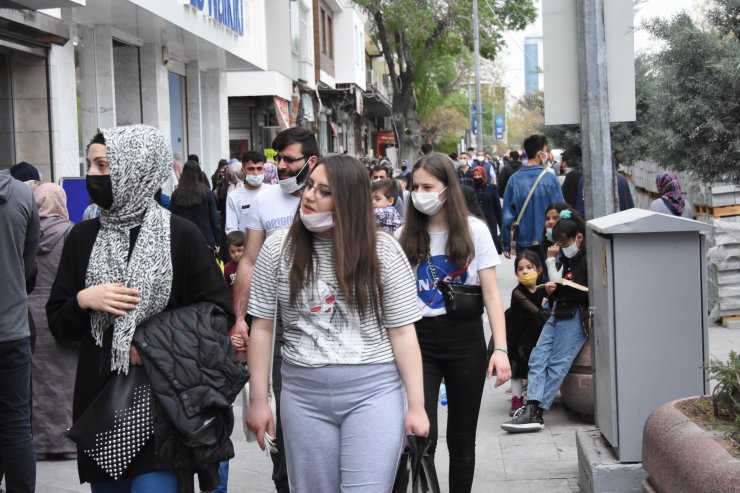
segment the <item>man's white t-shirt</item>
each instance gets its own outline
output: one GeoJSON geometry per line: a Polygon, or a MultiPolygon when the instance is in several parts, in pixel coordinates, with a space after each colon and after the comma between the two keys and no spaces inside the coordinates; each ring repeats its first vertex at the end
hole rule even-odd
{"type": "MultiPolygon", "coordinates": [[[[466,270],[464,265],[454,265],[449,261],[445,252],[448,236],[448,231],[430,233],[430,247],[431,259],[438,279],[451,281],[455,284],[480,285],[478,271],[499,265],[501,260],[493,242],[490,231],[484,222],[474,217],[468,216],[468,226],[474,245],[474,253],[469,265],[466,270]]],[[[415,267],[417,290],[417,303],[423,317],[432,317],[446,314],[443,295],[434,284],[434,278],[426,258],[415,267]]],[[[403,227],[395,231],[396,238],[400,238],[403,227]]]]}
{"type": "Polygon", "coordinates": [[[272,186],[273,185],[263,185],[254,189],[246,187],[239,187],[228,193],[226,204],[226,212],[225,231],[227,234],[235,230],[246,231],[247,227],[247,219],[251,204],[254,200],[260,191],[272,186]]]}
{"type": "Polygon", "coordinates": [[[293,221],[300,202],[300,196],[296,196],[283,192],[279,186],[271,186],[263,185],[263,189],[254,199],[250,205],[249,212],[246,219],[246,228],[251,230],[264,231],[267,237],[279,230],[289,228],[293,221]]]}

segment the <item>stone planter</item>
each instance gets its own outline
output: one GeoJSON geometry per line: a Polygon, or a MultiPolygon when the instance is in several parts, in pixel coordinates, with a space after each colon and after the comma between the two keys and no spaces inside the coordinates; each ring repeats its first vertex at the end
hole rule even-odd
{"type": "Polygon", "coordinates": [[[687,493],[721,492],[725,493],[740,492],[740,460],[733,457],[716,439],[716,435],[696,424],[678,408],[678,403],[697,398],[693,397],[672,401],[660,406],[651,413],[644,425],[642,463],[649,476],[644,490],[660,493],[678,492],[687,493]]]}
{"type": "Polygon", "coordinates": [[[587,420],[595,414],[594,401],[593,376],[591,345],[590,339],[588,339],[579,354],[574,361],[569,371],[560,388],[561,395],[561,399],[564,405],[573,411],[583,415],[587,420]]]}

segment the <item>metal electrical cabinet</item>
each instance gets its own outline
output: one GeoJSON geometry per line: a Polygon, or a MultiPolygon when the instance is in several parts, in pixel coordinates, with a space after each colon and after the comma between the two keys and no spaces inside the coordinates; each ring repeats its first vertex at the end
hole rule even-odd
{"type": "Polygon", "coordinates": [[[638,209],[631,209],[588,222],[591,259],[589,266],[591,300],[594,306],[593,352],[596,422],[602,434],[612,446],[620,462],[641,462],[643,426],[648,416],[660,404],[682,397],[707,394],[708,382],[702,367],[708,356],[705,240],[702,233],[710,227],[700,222],[638,209]]]}

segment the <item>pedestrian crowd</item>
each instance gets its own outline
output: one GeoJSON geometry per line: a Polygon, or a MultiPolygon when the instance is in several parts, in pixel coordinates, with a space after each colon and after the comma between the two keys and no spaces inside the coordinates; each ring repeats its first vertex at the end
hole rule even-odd
{"type": "MultiPolygon", "coordinates": [[[[314,134],[298,127],[284,130],[273,140],[274,162],[255,150],[244,153],[240,160],[222,161],[209,181],[194,154],[181,166],[157,128],[136,125],[102,130],[88,144],[86,185],[91,201],[82,223],[71,224],[62,187],[42,181],[34,167],[24,162],[0,176],[0,273],[8,286],[0,304],[0,474],[4,474],[8,491],[34,491],[36,458],[77,458],[80,479],[95,493],[134,491],[226,491],[234,420],[230,405],[248,380],[243,423],[273,461],[272,479],[278,492],[391,491],[407,435],[428,437],[426,453],[433,459],[438,445],[438,402],[448,405],[449,492],[471,492],[476,469],[476,433],[485,379],[495,377],[496,387],[511,380],[511,420],[500,427],[507,432],[538,431],[571,365],[587,339],[589,326],[585,225],[582,215],[583,182],[576,154],[567,150],[555,167],[544,136],[532,135],[501,160],[471,148],[460,156],[437,153],[428,145],[414,164],[402,161],[398,172],[388,160],[369,164],[347,155],[321,156],[314,134]],[[496,270],[502,255],[513,260],[518,282],[504,311],[496,270]],[[484,340],[484,320],[493,335],[484,340]]],[[[674,174],[657,177],[661,196],[653,207],[679,216],[690,210],[674,174]]]]}

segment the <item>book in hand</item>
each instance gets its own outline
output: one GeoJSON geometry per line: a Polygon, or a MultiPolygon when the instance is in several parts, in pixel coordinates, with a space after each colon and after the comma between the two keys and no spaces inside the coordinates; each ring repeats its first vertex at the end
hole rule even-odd
{"type": "MultiPolygon", "coordinates": [[[[568,287],[584,292],[588,292],[589,290],[587,286],[584,286],[567,279],[561,278],[553,283],[568,287]]],[[[536,286],[536,289],[544,288],[547,284],[540,284],[536,286]]]]}

